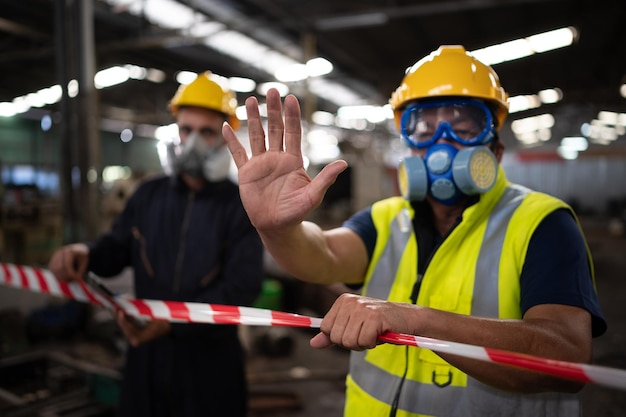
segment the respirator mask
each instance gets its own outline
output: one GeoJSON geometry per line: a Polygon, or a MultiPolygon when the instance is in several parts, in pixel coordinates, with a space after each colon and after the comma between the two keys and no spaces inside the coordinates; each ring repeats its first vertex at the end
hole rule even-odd
{"type": "Polygon", "coordinates": [[[402,114],[400,125],[402,138],[409,147],[415,149],[427,149],[424,157],[416,155],[405,158],[400,164],[398,170],[399,188],[404,198],[411,201],[420,201],[425,199],[427,195],[444,204],[451,205],[457,202],[464,196],[485,193],[494,186],[497,175],[497,161],[493,153],[486,145],[493,141],[495,128],[491,111],[483,102],[471,100],[449,100],[445,101],[421,103],[408,106],[402,114]],[[437,143],[441,138],[467,146],[460,150],[449,143],[437,143]]]}
{"type": "Polygon", "coordinates": [[[197,178],[203,178],[210,182],[215,182],[227,179],[229,173],[231,161],[231,157],[227,147],[222,145],[224,142],[222,138],[214,145],[208,145],[199,132],[191,132],[187,138],[186,142],[182,144],[168,144],[167,151],[168,162],[174,174],[179,174],[184,173],[197,178]]]}

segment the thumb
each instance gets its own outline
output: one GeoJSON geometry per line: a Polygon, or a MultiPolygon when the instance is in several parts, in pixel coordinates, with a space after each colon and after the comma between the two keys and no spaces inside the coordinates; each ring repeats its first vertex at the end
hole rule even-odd
{"type": "Polygon", "coordinates": [[[310,346],[314,348],[319,349],[326,348],[333,345],[333,344],[330,339],[327,335],[321,332],[320,332],[310,340],[310,346]]]}
{"type": "Polygon", "coordinates": [[[346,169],[348,165],[346,161],[342,160],[337,160],[325,166],[315,177],[312,181],[311,185],[315,191],[316,194],[325,194],[328,189],[336,180],[339,174],[340,174],[346,169]]]}

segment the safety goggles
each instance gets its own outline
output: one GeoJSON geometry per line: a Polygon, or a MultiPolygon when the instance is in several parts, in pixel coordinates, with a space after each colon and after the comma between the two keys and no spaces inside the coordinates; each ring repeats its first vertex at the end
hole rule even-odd
{"type": "Polygon", "coordinates": [[[434,102],[418,103],[407,107],[402,114],[400,125],[402,137],[409,147],[419,149],[427,148],[442,138],[454,141],[465,146],[483,145],[489,143],[493,138],[495,128],[491,111],[483,102],[472,100],[447,100],[434,102]]]}

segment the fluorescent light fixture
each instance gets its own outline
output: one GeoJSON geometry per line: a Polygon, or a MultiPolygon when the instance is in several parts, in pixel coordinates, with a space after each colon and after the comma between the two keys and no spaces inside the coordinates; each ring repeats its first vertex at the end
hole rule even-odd
{"type": "Polygon", "coordinates": [[[573,160],[577,159],[578,155],[578,151],[574,149],[564,148],[566,147],[559,146],[557,149],[557,154],[563,158],[564,159],[569,160],[573,160]]]}
{"type": "Polygon", "coordinates": [[[242,121],[247,120],[247,112],[245,106],[246,105],[242,105],[237,107],[235,113],[237,118],[242,121]]]}
{"type": "Polygon", "coordinates": [[[279,68],[274,74],[276,79],[282,82],[294,82],[303,80],[312,77],[316,77],[328,74],[334,69],[332,63],[324,58],[318,57],[310,60],[305,64],[296,63],[285,67],[279,68]]]}
{"type": "Polygon", "coordinates": [[[557,88],[552,89],[546,89],[538,92],[537,94],[512,96],[508,99],[509,107],[509,113],[514,113],[536,108],[540,107],[543,104],[552,104],[561,100],[563,95],[561,90],[557,88]]]}
{"type": "Polygon", "coordinates": [[[176,80],[179,84],[183,85],[187,85],[194,81],[197,77],[197,75],[195,72],[185,71],[181,71],[176,74],[176,80]]]}
{"type": "Polygon", "coordinates": [[[233,91],[245,93],[249,92],[254,91],[257,83],[253,80],[248,78],[238,77],[230,77],[229,80],[230,87],[233,91]]]}
{"type": "Polygon", "coordinates": [[[146,79],[149,81],[156,83],[161,83],[165,81],[166,75],[164,71],[157,69],[153,68],[149,68],[148,70],[147,68],[146,79]]]}
{"type": "Polygon", "coordinates": [[[472,51],[472,55],[487,65],[494,65],[499,63],[518,59],[532,55],[536,53],[541,53],[571,45],[577,37],[577,30],[573,27],[567,27],[534,35],[524,38],[510,41],[472,51]]]}
{"type": "Polygon", "coordinates": [[[362,98],[349,88],[342,84],[323,78],[314,78],[309,80],[309,90],[314,94],[322,98],[339,106],[353,105],[356,103],[362,102],[362,98]]]}
{"type": "Polygon", "coordinates": [[[509,108],[509,113],[514,113],[540,107],[541,103],[540,99],[538,95],[520,95],[508,98],[509,108]]]}
{"type": "Polygon", "coordinates": [[[178,127],[175,122],[171,124],[162,126],[155,129],[154,136],[158,141],[168,142],[175,138],[178,138],[179,134],[178,131],[178,127]]]}
{"type": "Polygon", "coordinates": [[[584,123],[581,127],[581,133],[585,136],[589,138],[591,142],[598,144],[607,145],[618,139],[617,138],[626,134],[626,113],[619,113],[608,111],[599,111],[597,118],[588,123],[584,123]]]}
{"type": "Polygon", "coordinates": [[[306,136],[307,142],[308,144],[307,155],[312,163],[317,164],[326,163],[336,159],[340,154],[337,137],[322,129],[313,129],[306,136]]]}
{"type": "Polygon", "coordinates": [[[284,82],[294,82],[303,80],[308,78],[307,66],[304,64],[294,64],[279,69],[274,73],[274,77],[279,81],[284,82]]]}
{"type": "Polygon", "coordinates": [[[577,151],[584,151],[588,149],[588,143],[587,139],[581,136],[574,137],[564,137],[561,141],[560,146],[564,148],[571,149],[577,151]]]}
{"type": "Polygon", "coordinates": [[[338,109],[337,116],[343,119],[352,119],[356,120],[361,119],[366,120],[371,123],[380,123],[388,119],[388,113],[389,109],[381,106],[365,105],[359,106],[343,106],[338,109]]]}
{"type": "Polygon", "coordinates": [[[120,139],[123,143],[127,143],[131,141],[133,138],[133,133],[131,129],[127,128],[124,128],[120,133],[120,139]]]}
{"type": "Polygon", "coordinates": [[[100,89],[108,87],[122,83],[126,81],[130,78],[130,73],[128,69],[124,67],[119,66],[115,66],[97,72],[94,77],[94,83],[96,88],[100,89]]]}
{"type": "Polygon", "coordinates": [[[67,93],[70,98],[73,98],[77,96],[80,90],[79,89],[79,84],[77,80],[73,79],[68,82],[67,91],[67,93]]]}
{"type": "Polygon", "coordinates": [[[543,104],[553,104],[560,101],[563,97],[563,94],[561,90],[557,88],[547,89],[539,91],[538,94],[539,98],[543,104]]]}
{"type": "Polygon", "coordinates": [[[312,115],[312,122],[315,124],[325,126],[332,126],[334,123],[335,117],[333,113],[322,111],[315,111],[312,115]]]}
{"type": "Polygon", "coordinates": [[[536,53],[541,53],[565,47],[571,45],[578,36],[576,28],[568,27],[554,30],[535,35],[530,36],[526,39],[532,49],[536,53]]]}
{"type": "Polygon", "coordinates": [[[309,77],[316,77],[328,74],[333,71],[333,64],[326,59],[321,57],[317,57],[309,60],[306,64],[306,70],[309,77]]]}
{"type": "Polygon", "coordinates": [[[553,127],[555,122],[554,117],[550,114],[541,114],[543,115],[534,116],[516,120],[511,123],[511,127],[514,133],[519,133],[535,131],[545,128],[549,128],[553,127]]]}
{"type": "Polygon", "coordinates": [[[165,28],[174,29],[184,29],[193,26],[196,19],[196,13],[189,7],[179,2],[172,0],[152,0],[148,1],[135,1],[134,7],[140,7],[139,13],[142,13],[151,22],[165,28]]]}
{"type": "Polygon", "coordinates": [[[0,116],[5,117],[11,117],[16,115],[17,113],[14,104],[10,102],[0,102],[0,116]]]}
{"type": "Polygon", "coordinates": [[[142,80],[146,78],[147,74],[147,70],[146,68],[135,65],[128,64],[124,66],[128,71],[129,78],[138,80],[142,80]]]}
{"type": "Polygon", "coordinates": [[[281,97],[286,96],[289,92],[289,87],[282,83],[274,82],[267,82],[259,85],[257,89],[257,92],[262,95],[265,96],[269,90],[269,89],[273,88],[277,89],[281,97]]]}
{"type": "Polygon", "coordinates": [[[602,122],[607,125],[617,125],[618,123],[619,114],[614,112],[606,111],[600,111],[597,118],[602,122]]]}
{"type": "Polygon", "coordinates": [[[516,120],[511,123],[511,128],[514,133],[516,138],[522,143],[526,145],[532,145],[541,142],[545,142],[551,139],[551,129],[554,125],[554,117],[550,114],[541,114],[543,115],[534,116],[516,120]]]}
{"type": "Polygon", "coordinates": [[[195,23],[189,30],[189,34],[194,37],[200,38],[209,36],[226,29],[225,25],[221,23],[213,21],[204,21],[195,23]]]}
{"type": "Polygon", "coordinates": [[[219,51],[224,54],[237,59],[242,62],[252,65],[258,68],[259,64],[266,56],[268,52],[268,48],[251,38],[241,33],[230,30],[226,30],[214,34],[205,39],[204,43],[208,46],[219,51]]]}

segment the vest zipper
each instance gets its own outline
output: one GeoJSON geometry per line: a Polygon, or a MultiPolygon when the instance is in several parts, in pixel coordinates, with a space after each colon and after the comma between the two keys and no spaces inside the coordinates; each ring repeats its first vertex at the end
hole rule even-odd
{"type": "Polygon", "coordinates": [[[182,278],[182,273],[187,234],[189,227],[191,215],[195,196],[194,192],[190,191],[188,194],[188,204],[186,208],[181,228],[181,231],[179,241],[179,249],[177,254],[174,277],[173,290],[174,294],[178,294],[180,290],[180,286],[182,278]]]}

